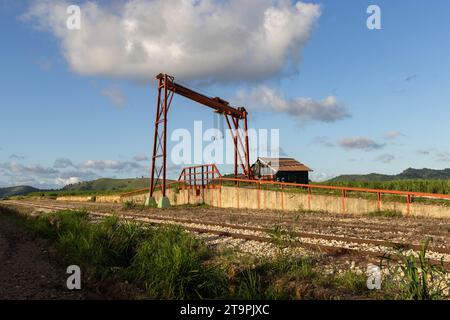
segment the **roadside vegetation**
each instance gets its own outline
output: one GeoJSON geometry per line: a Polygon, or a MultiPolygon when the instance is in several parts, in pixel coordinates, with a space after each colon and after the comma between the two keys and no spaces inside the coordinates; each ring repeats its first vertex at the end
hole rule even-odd
{"type": "Polygon", "coordinates": [[[433,264],[426,258],[426,254],[429,244],[433,238],[428,238],[423,241],[421,250],[416,253],[407,252],[400,250],[392,257],[388,257],[385,261],[387,262],[386,267],[389,271],[389,275],[386,280],[387,284],[399,299],[416,300],[428,300],[449,299],[450,282],[449,273],[445,268],[442,263],[437,265],[433,264]]]}
{"type": "Polygon", "coordinates": [[[401,191],[422,192],[427,193],[446,194],[450,194],[450,180],[424,180],[404,180],[382,181],[344,181],[324,182],[319,184],[333,186],[345,187],[368,188],[373,189],[396,190],[401,191]]]}
{"type": "MultiPolygon", "coordinates": [[[[317,182],[311,182],[310,185],[319,185],[343,187],[388,190],[405,191],[429,193],[440,194],[450,194],[450,180],[418,180],[371,181],[339,181],[317,182]]],[[[280,191],[296,194],[308,194],[308,189],[304,187],[285,186],[266,184],[258,185],[254,183],[240,182],[238,186],[249,188],[260,188],[261,190],[280,191]]],[[[412,197],[412,202],[437,205],[450,206],[450,200],[442,199],[436,199],[416,197],[412,197]]],[[[376,201],[377,197],[377,193],[370,193],[354,191],[347,191],[346,196],[349,198],[359,198],[376,201]]],[[[312,188],[312,195],[326,195],[342,197],[342,191],[328,189],[312,188]]],[[[382,194],[382,202],[395,202],[406,203],[406,197],[401,195],[396,195],[382,194]]],[[[231,181],[223,181],[222,186],[235,186],[235,182],[231,181]]]]}
{"type": "Polygon", "coordinates": [[[14,211],[1,207],[2,215],[12,215],[31,232],[37,236],[51,240],[64,259],[80,266],[96,281],[128,281],[145,292],[145,298],[160,299],[214,299],[218,298],[241,299],[324,299],[369,298],[432,299],[446,298],[444,294],[431,291],[431,286],[424,288],[423,284],[438,275],[442,275],[441,270],[429,267],[423,253],[423,259],[416,264],[416,260],[409,258],[401,259],[400,269],[408,276],[411,281],[393,277],[386,288],[380,291],[370,291],[366,286],[367,275],[349,270],[330,274],[323,273],[320,258],[308,256],[296,256],[289,253],[290,243],[296,240],[289,230],[276,225],[269,233],[277,250],[274,258],[261,258],[229,249],[216,250],[209,247],[202,241],[177,226],[156,227],[145,224],[123,221],[116,217],[110,217],[99,220],[92,220],[86,211],[63,211],[45,214],[35,217],[21,215],[14,211]]]}
{"type": "Polygon", "coordinates": [[[386,209],[384,210],[378,210],[369,212],[364,214],[365,216],[372,217],[381,217],[392,218],[401,217],[403,216],[402,212],[397,210],[386,209]]]}

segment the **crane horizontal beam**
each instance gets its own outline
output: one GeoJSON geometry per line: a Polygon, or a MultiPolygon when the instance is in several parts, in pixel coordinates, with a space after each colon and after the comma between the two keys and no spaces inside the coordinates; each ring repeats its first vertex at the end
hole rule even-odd
{"type": "MultiPolygon", "coordinates": [[[[247,112],[244,107],[240,107],[236,108],[229,105],[229,102],[222,99],[218,97],[209,97],[207,96],[192,90],[174,81],[169,81],[168,86],[168,90],[172,91],[180,95],[204,105],[209,107],[213,109],[218,113],[232,116],[239,119],[245,119],[247,112]]],[[[161,73],[155,77],[159,80],[163,79],[165,75],[161,73]]],[[[169,76],[169,80],[174,78],[169,76]]]]}

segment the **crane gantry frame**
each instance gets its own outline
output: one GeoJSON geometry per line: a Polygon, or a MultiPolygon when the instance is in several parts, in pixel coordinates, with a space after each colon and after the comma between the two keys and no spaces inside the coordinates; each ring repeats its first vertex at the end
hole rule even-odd
{"type": "Polygon", "coordinates": [[[245,176],[249,179],[254,179],[250,166],[248,131],[248,113],[244,107],[237,108],[230,106],[228,102],[218,97],[209,97],[186,87],[176,82],[174,77],[166,74],[161,73],[156,76],[158,83],[157,105],[153,146],[153,150],[150,183],[150,197],[152,197],[154,192],[159,184],[161,186],[162,196],[166,197],[166,162],[167,156],[166,152],[167,140],[167,114],[170,108],[175,93],[208,107],[214,109],[216,113],[221,114],[225,117],[228,127],[233,134],[234,158],[234,176],[238,176],[239,163],[245,176]],[[244,139],[241,138],[239,131],[241,120],[243,124],[244,139]],[[161,159],[161,164],[157,165],[158,159],[161,159]]]}

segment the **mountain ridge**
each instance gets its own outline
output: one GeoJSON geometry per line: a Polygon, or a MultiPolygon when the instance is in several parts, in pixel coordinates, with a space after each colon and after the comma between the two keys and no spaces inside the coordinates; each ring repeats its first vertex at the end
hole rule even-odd
{"type": "Polygon", "coordinates": [[[326,182],[349,181],[380,181],[407,180],[450,180],[450,168],[440,169],[434,169],[424,168],[420,169],[408,168],[398,174],[392,175],[373,173],[368,174],[346,175],[341,175],[331,179],[326,182]]]}

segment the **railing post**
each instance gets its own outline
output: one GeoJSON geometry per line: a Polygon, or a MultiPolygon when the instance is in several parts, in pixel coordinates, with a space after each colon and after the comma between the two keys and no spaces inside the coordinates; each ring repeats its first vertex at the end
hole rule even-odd
{"type": "Polygon", "coordinates": [[[239,194],[240,190],[239,189],[240,185],[238,180],[235,181],[236,198],[237,204],[237,208],[239,208],[240,203],[239,198],[239,194]]]}
{"type": "Polygon", "coordinates": [[[194,190],[198,189],[197,188],[197,180],[196,182],[197,178],[197,174],[195,166],[193,169],[193,176],[194,186],[194,190]]]}
{"type": "Polygon", "coordinates": [[[205,186],[204,179],[204,166],[202,166],[201,169],[201,186],[203,190],[205,186]]]}
{"type": "Polygon", "coordinates": [[[193,169],[189,168],[189,189],[192,189],[192,170],[193,169]]]}
{"type": "Polygon", "coordinates": [[[342,199],[343,211],[345,214],[346,210],[346,190],[344,189],[342,189],[342,199]]]}
{"type": "Polygon", "coordinates": [[[377,207],[380,212],[381,209],[381,192],[377,192],[377,207]]]}
{"type": "Polygon", "coordinates": [[[410,215],[411,207],[410,209],[411,205],[411,196],[409,193],[407,196],[407,215],[410,215]]]}
{"type": "Polygon", "coordinates": [[[261,209],[260,201],[261,193],[261,181],[258,181],[258,209],[261,209]]]}
{"type": "Polygon", "coordinates": [[[311,210],[311,187],[308,187],[308,210],[311,210]]]}

